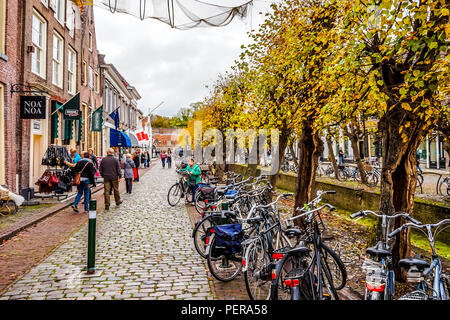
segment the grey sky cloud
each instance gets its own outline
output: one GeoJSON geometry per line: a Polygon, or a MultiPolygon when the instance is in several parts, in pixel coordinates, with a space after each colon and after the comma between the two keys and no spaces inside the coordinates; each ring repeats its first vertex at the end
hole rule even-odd
{"type": "Polygon", "coordinates": [[[263,21],[263,16],[257,13],[269,11],[270,1],[255,1],[251,16],[245,22],[237,19],[227,26],[218,28],[200,28],[182,31],[175,29],[157,20],[149,19],[142,21],[137,18],[124,14],[118,13],[113,14],[107,10],[95,7],[95,15],[98,52],[106,55],[106,63],[113,63],[130,84],[136,87],[142,97],[138,104],[141,110],[146,113],[162,101],[166,102],[154,112],[168,116],[174,115],[180,108],[201,100],[208,95],[209,90],[205,86],[213,83],[217,78],[219,74],[229,70],[241,52],[240,45],[250,43],[247,33],[263,21]]]}

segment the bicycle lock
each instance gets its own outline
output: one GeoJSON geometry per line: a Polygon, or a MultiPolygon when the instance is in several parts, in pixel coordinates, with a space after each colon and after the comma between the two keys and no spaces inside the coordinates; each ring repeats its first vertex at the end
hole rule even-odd
{"type": "Polygon", "coordinates": [[[95,249],[96,243],[95,245],[96,235],[96,212],[97,202],[94,198],[89,201],[89,212],[88,235],[88,247],[87,270],[87,274],[91,274],[95,273],[95,249]]]}

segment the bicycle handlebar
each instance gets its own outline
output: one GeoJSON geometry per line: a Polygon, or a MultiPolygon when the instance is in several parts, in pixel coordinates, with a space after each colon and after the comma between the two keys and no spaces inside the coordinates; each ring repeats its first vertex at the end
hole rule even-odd
{"type": "Polygon", "coordinates": [[[410,214],[401,211],[397,212],[392,215],[378,214],[376,212],[369,210],[362,210],[357,212],[350,215],[350,219],[354,219],[358,217],[365,217],[370,214],[375,216],[381,219],[384,215],[387,219],[394,219],[402,216],[406,218],[410,221],[415,224],[421,224],[421,222],[411,217],[410,214]]]}
{"type": "Polygon", "coordinates": [[[325,204],[320,207],[303,213],[297,216],[295,216],[285,220],[287,225],[289,221],[292,221],[305,216],[321,210],[326,207],[327,207],[331,210],[329,211],[334,211],[335,209],[335,207],[329,204],[325,204]]]}
{"type": "Polygon", "coordinates": [[[444,224],[450,224],[450,219],[445,219],[436,224],[423,224],[409,223],[405,224],[391,232],[388,236],[390,238],[394,237],[396,235],[403,230],[409,227],[411,227],[419,229],[428,228],[426,227],[432,228],[436,228],[444,224]]]}
{"type": "MultiPolygon", "coordinates": [[[[329,190],[325,191],[319,190],[317,192],[317,197],[311,201],[307,204],[308,208],[310,206],[314,206],[315,204],[321,200],[323,194],[336,194],[336,191],[334,190],[329,190]]],[[[299,212],[303,211],[303,209],[302,207],[299,207],[294,210],[299,212]]]]}

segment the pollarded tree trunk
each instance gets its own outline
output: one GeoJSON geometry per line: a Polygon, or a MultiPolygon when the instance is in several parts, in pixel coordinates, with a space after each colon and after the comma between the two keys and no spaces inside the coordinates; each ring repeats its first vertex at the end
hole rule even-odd
{"type": "MultiPolygon", "coordinates": [[[[417,148],[424,136],[423,127],[418,123],[415,128],[410,128],[407,136],[408,140],[404,142],[399,131],[401,115],[390,112],[383,117],[380,121],[380,128],[382,133],[383,145],[383,164],[381,180],[380,211],[386,214],[392,215],[396,212],[402,211],[412,214],[414,206],[414,195],[417,178],[417,171],[415,153],[417,148]]],[[[398,261],[410,256],[410,230],[406,229],[396,237],[392,248],[394,269],[396,274],[396,278],[402,281],[406,281],[406,272],[401,270],[398,266],[398,261]]],[[[389,232],[405,223],[404,218],[399,218],[392,223],[389,232]]],[[[379,222],[378,231],[378,238],[381,239],[381,226],[379,222]]]]}
{"type": "Polygon", "coordinates": [[[299,142],[299,156],[298,158],[300,170],[297,176],[297,181],[295,199],[295,204],[294,208],[303,207],[303,205],[311,201],[313,198],[311,194],[315,179],[315,173],[318,163],[318,159],[323,151],[323,143],[317,131],[315,134],[312,126],[312,121],[306,121],[303,121],[301,138],[299,142]]]}
{"type": "Polygon", "coordinates": [[[299,168],[298,165],[298,160],[293,147],[293,143],[292,142],[289,146],[289,149],[293,159],[293,161],[296,167],[299,168]]]}
{"type": "MultiPolygon", "coordinates": [[[[272,186],[275,187],[277,182],[281,164],[284,162],[285,156],[285,150],[287,146],[289,134],[283,131],[280,135],[279,137],[278,162],[279,160],[278,167],[276,172],[277,173],[270,176],[269,181],[272,186]]],[[[277,154],[272,151],[272,157],[273,157],[277,154]]]]}
{"type": "Polygon", "coordinates": [[[354,160],[357,166],[360,173],[361,180],[364,184],[367,180],[367,176],[363,165],[361,160],[359,144],[359,130],[354,123],[350,123],[351,129],[351,131],[346,130],[346,134],[350,139],[353,151],[354,156],[354,160]]]}
{"type": "Polygon", "coordinates": [[[327,134],[326,139],[328,150],[329,155],[332,165],[334,169],[335,178],[338,180],[339,180],[339,175],[338,166],[334,152],[332,144],[331,136],[327,134]]]}

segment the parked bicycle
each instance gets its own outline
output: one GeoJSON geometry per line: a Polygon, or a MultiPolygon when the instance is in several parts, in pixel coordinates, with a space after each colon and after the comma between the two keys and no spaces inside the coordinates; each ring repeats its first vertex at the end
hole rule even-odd
{"type": "Polygon", "coordinates": [[[362,210],[350,215],[350,218],[358,220],[372,215],[381,219],[381,229],[382,233],[381,238],[375,246],[366,249],[366,253],[371,256],[372,259],[365,259],[362,268],[366,273],[366,284],[364,296],[364,300],[390,300],[394,297],[395,283],[395,276],[392,261],[390,247],[390,243],[387,235],[390,229],[392,220],[403,217],[410,221],[421,224],[420,222],[411,217],[408,213],[400,212],[391,215],[381,214],[368,210],[362,210]]]}
{"type": "Polygon", "coordinates": [[[435,240],[438,234],[450,226],[450,219],[445,219],[436,224],[406,223],[389,234],[388,237],[392,238],[406,228],[414,228],[424,233],[427,237],[431,250],[431,263],[419,258],[413,258],[403,259],[399,261],[399,266],[408,270],[408,282],[417,283],[417,289],[403,296],[398,300],[447,300],[450,289],[447,276],[442,273],[442,264],[435,247],[435,240]]]}
{"type": "Polygon", "coordinates": [[[312,300],[322,300],[326,299],[339,300],[337,290],[341,289],[345,286],[347,274],[344,264],[336,252],[335,252],[324,243],[322,239],[322,233],[326,229],[320,216],[321,212],[324,208],[328,208],[332,212],[335,208],[328,204],[316,208],[323,194],[334,194],[336,191],[318,191],[318,197],[302,208],[295,209],[302,213],[285,221],[287,229],[285,233],[297,237],[297,244],[294,248],[290,248],[274,253],[279,261],[276,266],[271,287],[271,299],[312,300]],[[291,227],[291,222],[300,218],[304,218],[305,229],[296,229],[291,227]]]}

